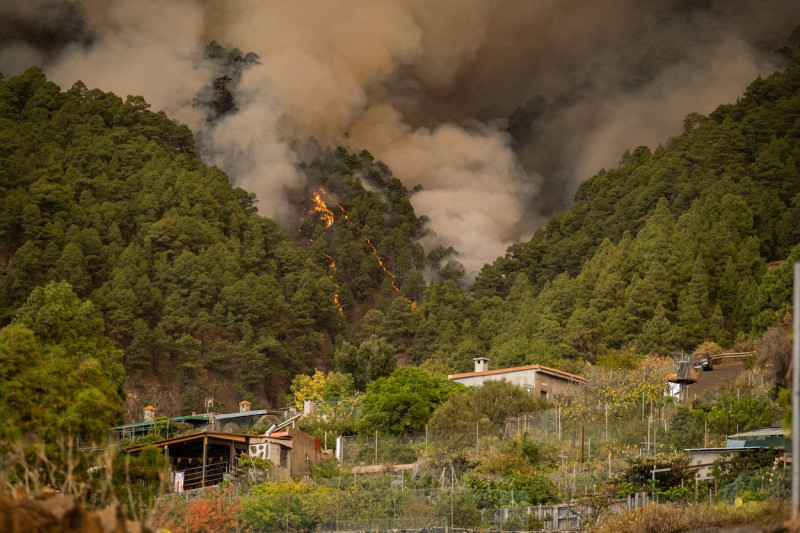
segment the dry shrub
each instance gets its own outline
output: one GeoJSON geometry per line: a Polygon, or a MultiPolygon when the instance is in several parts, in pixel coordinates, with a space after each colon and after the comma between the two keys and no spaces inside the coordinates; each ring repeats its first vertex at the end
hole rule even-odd
{"type": "Polygon", "coordinates": [[[776,501],[768,502],[749,502],[736,508],[727,504],[705,505],[653,504],[637,509],[608,514],[604,516],[599,525],[591,529],[592,533],[678,533],[712,527],[733,527],[748,524],[763,524],[788,519],[789,507],[788,502],[776,501]]]}

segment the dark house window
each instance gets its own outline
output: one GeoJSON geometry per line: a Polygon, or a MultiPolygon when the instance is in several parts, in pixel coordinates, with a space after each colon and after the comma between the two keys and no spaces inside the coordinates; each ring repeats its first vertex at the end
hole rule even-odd
{"type": "Polygon", "coordinates": [[[288,462],[289,450],[286,448],[281,447],[280,452],[280,466],[284,468],[288,468],[288,462]]]}
{"type": "Polygon", "coordinates": [[[546,401],[547,399],[547,391],[543,391],[545,390],[541,391],[540,390],[540,395],[541,399],[546,401]]]}

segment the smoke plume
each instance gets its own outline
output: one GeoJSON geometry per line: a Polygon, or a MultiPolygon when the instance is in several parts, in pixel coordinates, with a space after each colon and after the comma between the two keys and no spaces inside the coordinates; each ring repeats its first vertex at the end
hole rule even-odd
{"type": "Polygon", "coordinates": [[[602,168],[615,165],[623,151],[644,144],[652,147],[681,131],[682,118],[690,112],[708,113],[718,104],[735,100],[750,80],[775,70],[774,54],[800,21],[800,4],[793,0],[659,0],[653,1],[529,0],[305,0],[188,0],[127,2],[120,0],[9,0],[0,7],[0,72],[9,77],[35,64],[65,89],[76,81],[121,95],[136,94],[199,133],[205,160],[226,170],[235,184],[257,194],[261,213],[287,223],[295,213],[287,199],[306,185],[289,144],[312,136],[327,144],[369,149],[410,188],[420,184],[424,189],[411,198],[418,213],[428,215],[433,234],[458,250],[466,270],[473,273],[504,252],[507,245],[526,238],[551,214],[567,207],[578,184],[602,168]],[[258,62],[243,70],[235,92],[235,113],[225,114],[211,126],[195,98],[214,78],[214,66],[203,58],[203,50],[212,40],[259,55],[258,62]]]}

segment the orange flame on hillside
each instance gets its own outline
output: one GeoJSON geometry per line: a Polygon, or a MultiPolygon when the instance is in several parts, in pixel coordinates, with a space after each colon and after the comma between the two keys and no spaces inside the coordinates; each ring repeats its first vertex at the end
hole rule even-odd
{"type": "MultiPolygon", "coordinates": [[[[328,208],[321,195],[329,195],[322,187],[318,191],[314,192],[312,197],[313,207],[308,214],[316,214],[325,224],[325,229],[330,228],[335,221],[334,213],[328,208]]],[[[395,291],[399,294],[400,290],[395,281],[396,277],[385,265],[378,252],[376,247],[366,235],[364,239],[378,263],[380,267],[388,277],[391,284],[395,291]]],[[[337,269],[335,261],[330,255],[322,253],[330,262],[329,266],[330,272],[329,276],[332,280],[336,273],[337,269]]],[[[343,316],[343,310],[339,302],[338,287],[336,284],[336,291],[334,294],[334,302],[338,308],[341,315],[343,316]]],[[[341,204],[337,204],[344,218],[349,221],[349,215],[347,211],[341,204]]],[[[405,300],[411,305],[413,310],[417,308],[417,303],[404,296],[405,300]]]]}
{"type": "MultiPolygon", "coordinates": [[[[379,254],[377,249],[368,237],[363,237],[370,248],[380,267],[389,277],[389,280],[395,290],[399,295],[400,290],[395,281],[395,276],[385,265],[379,254]]],[[[343,217],[347,220],[349,220],[348,214],[345,208],[341,204],[337,204],[342,213],[343,217]]],[[[414,311],[417,307],[416,302],[404,296],[405,301],[410,304],[414,311]]]]}
{"type": "Polygon", "coordinates": [[[332,211],[327,206],[322,198],[320,193],[327,194],[323,189],[321,189],[317,192],[315,192],[312,199],[314,206],[308,214],[317,214],[325,223],[325,229],[329,228],[334,222],[334,216],[332,211]]]}
{"type": "MultiPolygon", "coordinates": [[[[330,261],[329,266],[330,272],[329,277],[332,281],[337,271],[337,266],[333,257],[328,254],[324,253],[322,255],[330,261]]],[[[340,304],[338,292],[340,288],[338,284],[334,283],[336,290],[333,296],[333,300],[341,316],[344,316],[343,309],[340,304]]]]}

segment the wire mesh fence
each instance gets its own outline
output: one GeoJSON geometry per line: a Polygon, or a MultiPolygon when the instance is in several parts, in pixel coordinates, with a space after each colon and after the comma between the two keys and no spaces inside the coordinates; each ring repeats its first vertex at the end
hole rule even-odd
{"type": "Polygon", "coordinates": [[[706,481],[692,485],[671,495],[639,493],[623,499],[610,499],[589,493],[577,496],[564,503],[550,504],[530,504],[528,492],[478,489],[453,485],[443,488],[413,489],[394,484],[385,476],[378,481],[389,487],[358,487],[337,480],[295,482],[282,485],[252,485],[231,483],[167,496],[161,499],[154,526],[167,528],[174,533],[186,531],[249,531],[253,533],[316,531],[337,531],[426,530],[431,532],[458,529],[510,531],[573,531],[595,521],[604,513],[639,507],[668,500],[688,503],[713,504],[720,502],[737,505],[737,500],[754,501],[787,498],[790,492],[790,471],[765,469],[743,473],[725,485],[706,481]]]}
{"type": "MultiPolygon", "coordinates": [[[[319,439],[332,447],[335,440],[339,472],[348,472],[347,476],[312,480],[291,484],[231,484],[163,501],[165,521],[155,524],[175,532],[204,530],[198,525],[217,520],[208,530],[245,530],[253,532],[304,531],[373,531],[392,529],[442,531],[446,528],[562,531],[581,523],[595,511],[592,504],[584,504],[604,483],[623,471],[632,456],[681,451],[667,437],[675,435],[668,426],[673,406],[652,404],[644,398],[624,413],[601,404],[578,414],[557,408],[514,416],[497,425],[481,419],[472,428],[446,431],[427,428],[424,432],[401,436],[369,435],[319,439]],[[526,492],[476,489],[461,481],[461,476],[480,462],[520,442],[522,437],[536,443],[541,451],[548,480],[555,486],[556,497],[570,504],[542,505],[526,492]],[[401,474],[374,476],[392,465],[405,465],[401,474]]],[[[787,494],[783,472],[766,469],[736,478],[688,485],[668,494],[654,493],[653,500],[704,502],[782,498],[787,494]]],[[[641,498],[614,503],[622,508],[639,505],[641,498]]]]}
{"type": "MultiPolygon", "coordinates": [[[[449,531],[455,529],[511,531],[570,531],[594,516],[591,504],[574,501],[570,503],[547,505],[529,505],[525,491],[504,491],[461,488],[440,489],[342,490],[321,486],[303,489],[311,492],[264,492],[263,487],[227,485],[197,490],[162,498],[154,524],[176,533],[188,531],[248,531],[252,533],[269,533],[309,531],[357,531],[406,530],[449,531]]],[[[644,497],[637,499],[619,500],[617,508],[629,508],[646,504],[648,499],[644,497]]]]}
{"type": "Polygon", "coordinates": [[[556,471],[553,478],[559,489],[566,494],[588,491],[599,482],[607,480],[624,469],[628,458],[634,456],[683,451],[666,439],[671,411],[669,407],[652,407],[643,401],[644,408],[636,408],[633,412],[606,416],[602,405],[585,417],[567,416],[558,408],[507,418],[503,424],[494,425],[486,421],[479,421],[469,430],[452,430],[446,431],[430,429],[419,433],[400,436],[374,435],[347,436],[337,439],[336,456],[345,468],[355,468],[379,465],[410,465],[423,459],[465,454],[478,459],[503,448],[505,442],[522,437],[535,441],[548,453],[556,456],[556,471]]]}

